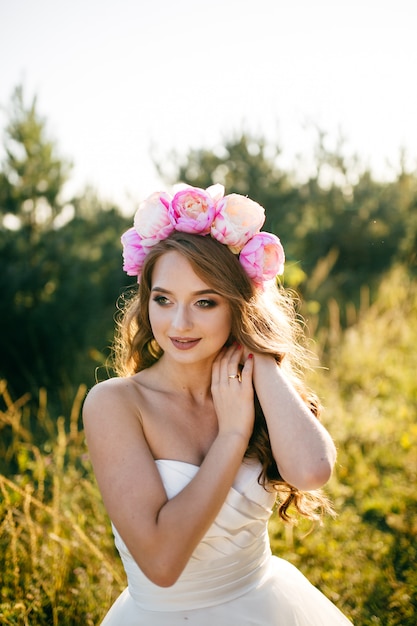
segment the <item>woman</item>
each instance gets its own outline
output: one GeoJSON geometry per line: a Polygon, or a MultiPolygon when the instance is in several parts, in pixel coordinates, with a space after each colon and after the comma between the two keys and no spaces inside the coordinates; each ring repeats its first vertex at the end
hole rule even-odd
{"type": "Polygon", "coordinates": [[[289,503],[293,502],[300,513],[314,518],[317,506],[328,506],[317,490],[329,479],[335,460],[335,448],[330,436],[317,418],[318,402],[305,388],[298,372],[303,354],[297,341],[298,328],[290,299],[276,285],[275,277],[283,271],[284,253],[278,237],[261,231],[265,212],[257,203],[236,194],[225,196],[222,186],[216,185],[206,190],[183,186],[173,197],[158,192],[143,202],[135,215],[134,227],[122,236],[125,271],[138,277],[139,289],[121,320],[117,345],[119,377],[100,383],[90,391],[84,406],[85,432],[96,477],[113,526],[116,541],[128,578],[128,585],[104,619],[105,626],[244,625],[275,626],[334,625],[351,623],[295,567],[271,554],[266,526],[278,493],[280,515],[286,520],[289,503]]]}

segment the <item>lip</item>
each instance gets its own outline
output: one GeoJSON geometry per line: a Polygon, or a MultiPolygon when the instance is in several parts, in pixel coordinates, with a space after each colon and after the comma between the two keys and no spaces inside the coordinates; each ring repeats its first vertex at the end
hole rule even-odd
{"type": "Polygon", "coordinates": [[[179,349],[180,350],[189,350],[193,348],[199,343],[200,339],[198,338],[189,338],[183,337],[185,338],[177,337],[170,337],[170,339],[175,348],[179,349]]]}

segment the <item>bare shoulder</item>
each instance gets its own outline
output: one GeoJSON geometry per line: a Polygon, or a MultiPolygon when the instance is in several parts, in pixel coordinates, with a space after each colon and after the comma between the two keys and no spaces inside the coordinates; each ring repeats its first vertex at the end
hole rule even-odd
{"type": "Polygon", "coordinates": [[[134,376],[123,378],[113,378],[99,383],[90,389],[85,400],[83,408],[83,417],[84,429],[89,448],[94,441],[103,442],[104,437],[108,439],[110,446],[116,439],[121,441],[125,438],[142,438],[141,392],[140,387],[134,376]]]}
{"type": "Polygon", "coordinates": [[[100,421],[113,416],[119,418],[120,416],[129,414],[135,417],[140,417],[140,387],[134,377],[121,377],[119,378],[112,378],[97,384],[90,389],[85,400],[83,408],[83,419],[85,424],[92,420],[100,419],[100,421]]]}
{"type": "Polygon", "coordinates": [[[130,393],[130,391],[135,384],[133,377],[114,377],[98,383],[91,388],[88,393],[86,399],[86,403],[105,401],[107,401],[112,397],[118,397],[127,393],[130,393]]]}
{"type": "Polygon", "coordinates": [[[115,472],[117,467],[122,466],[128,457],[149,456],[149,451],[143,432],[143,427],[141,413],[141,389],[135,376],[123,378],[113,378],[99,383],[90,390],[86,398],[83,409],[84,430],[90,455],[97,477],[101,478],[107,474],[108,461],[115,472]]]}

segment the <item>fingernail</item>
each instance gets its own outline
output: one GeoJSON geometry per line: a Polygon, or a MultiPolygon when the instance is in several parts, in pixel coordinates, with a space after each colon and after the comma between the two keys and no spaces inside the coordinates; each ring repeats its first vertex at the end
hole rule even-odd
{"type": "Polygon", "coordinates": [[[253,359],[253,355],[251,352],[248,356],[248,359],[253,359]]]}

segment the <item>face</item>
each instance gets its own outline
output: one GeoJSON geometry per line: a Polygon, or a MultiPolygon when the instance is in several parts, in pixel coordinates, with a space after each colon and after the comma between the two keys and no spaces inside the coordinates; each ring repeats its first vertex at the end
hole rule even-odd
{"type": "Polygon", "coordinates": [[[230,334],[231,326],[231,314],[228,302],[197,276],[188,260],[177,252],[171,251],[166,253],[157,260],[152,275],[152,284],[149,305],[149,317],[154,337],[164,352],[164,357],[183,363],[211,362],[225,344],[230,334]]]}

